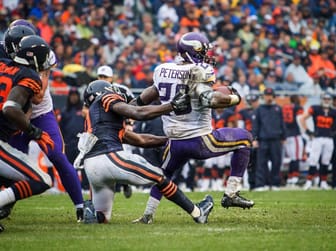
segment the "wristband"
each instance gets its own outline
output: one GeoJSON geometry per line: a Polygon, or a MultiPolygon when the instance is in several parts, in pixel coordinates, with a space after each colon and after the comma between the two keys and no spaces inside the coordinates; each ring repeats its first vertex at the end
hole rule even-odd
{"type": "Polygon", "coordinates": [[[240,101],[240,99],[238,95],[227,95],[229,96],[231,100],[230,101],[230,105],[235,105],[239,103],[240,101]]]}

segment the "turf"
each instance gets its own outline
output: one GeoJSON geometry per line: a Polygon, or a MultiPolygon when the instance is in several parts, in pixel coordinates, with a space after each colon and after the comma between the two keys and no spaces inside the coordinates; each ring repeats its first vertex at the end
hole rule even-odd
{"type": "MultiPolygon", "coordinates": [[[[75,212],[67,195],[41,195],[18,202],[13,211],[10,218],[0,221],[7,228],[0,235],[0,250],[58,250],[83,250],[87,251],[96,250],[155,250],[159,251],[168,250],[190,251],[241,250],[301,250],[336,250],[336,191],[281,191],[275,192],[242,193],[243,195],[254,200],[257,204],[250,210],[243,210],[239,208],[224,209],[220,205],[221,193],[213,192],[209,193],[214,197],[215,206],[206,225],[200,225],[193,222],[192,218],[175,205],[166,200],[161,203],[153,225],[135,225],[130,222],[142,214],[147,198],[146,194],[136,193],[129,199],[125,199],[121,193],[116,195],[112,221],[108,224],[102,225],[88,225],[75,223],[75,212]]],[[[206,194],[196,192],[187,194],[195,202],[201,200],[206,194]]]]}

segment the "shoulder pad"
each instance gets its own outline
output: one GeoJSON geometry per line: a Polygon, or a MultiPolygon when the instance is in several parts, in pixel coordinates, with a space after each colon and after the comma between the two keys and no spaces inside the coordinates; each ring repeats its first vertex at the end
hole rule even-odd
{"type": "Polygon", "coordinates": [[[215,73],[213,68],[211,65],[202,63],[204,64],[197,64],[192,67],[191,66],[190,73],[191,80],[200,83],[211,83],[211,84],[215,83],[216,79],[215,73]]]}

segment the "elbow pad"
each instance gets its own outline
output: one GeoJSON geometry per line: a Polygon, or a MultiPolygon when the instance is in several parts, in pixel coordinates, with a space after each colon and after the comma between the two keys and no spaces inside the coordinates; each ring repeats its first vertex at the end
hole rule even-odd
{"type": "Polygon", "coordinates": [[[212,90],[207,90],[209,91],[202,92],[199,96],[199,100],[201,105],[205,107],[210,107],[212,98],[214,93],[212,90]]]}

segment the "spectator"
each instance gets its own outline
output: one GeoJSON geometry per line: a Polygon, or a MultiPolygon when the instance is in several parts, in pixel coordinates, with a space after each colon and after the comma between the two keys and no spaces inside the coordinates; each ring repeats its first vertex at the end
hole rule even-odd
{"type": "Polygon", "coordinates": [[[175,9],[175,5],[174,0],[165,0],[163,5],[158,9],[157,17],[158,27],[162,30],[168,27],[175,29],[178,23],[179,19],[179,18],[175,9]]]}
{"type": "Polygon", "coordinates": [[[302,66],[301,62],[301,58],[300,54],[296,53],[295,52],[292,63],[286,68],[285,73],[285,77],[288,82],[292,82],[290,78],[290,76],[288,80],[288,75],[291,74],[291,76],[293,79],[296,86],[299,87],[305,84],[308,86],[313,84],[313,80],[312,79],[308,74],[304,67],[302,66]]]}
{"type": "Polygon", "coordinates": [[[69,92],[69,88],[68,84],[64,81],[64,76],[62,72],[63,71],[55,71],[51,74],[52,76],[52,81],[50,82],[51,92],[56,95],[67,95],[69,92]]]}
{"type": "Polygon", "coordinates": [[[232,87],[236,89],[241,97],[243,98],[247,96],[245,95],[248,95],[250,91],[250,88],[248,84],[247,83],[245,74],[242,72],[241,72],[238,77],[238,80],[232,83],[232,87]]]}
{"type": "Polygon", "coordinates": [[[73,86],[69,91],[68,97],[67,99],[66,106],[62,109],[59,122],[60,128],[61,129],[65,145],[65,153],[69,161],[73,163],[75,159],[79,152],[77,148],[78,139],[77,134],[84,131],[84,119],[82,111],[83,104],[81,100],[79,91],[73,86]]]}

